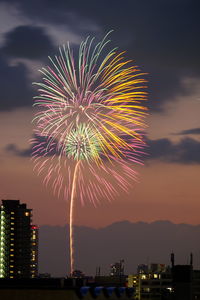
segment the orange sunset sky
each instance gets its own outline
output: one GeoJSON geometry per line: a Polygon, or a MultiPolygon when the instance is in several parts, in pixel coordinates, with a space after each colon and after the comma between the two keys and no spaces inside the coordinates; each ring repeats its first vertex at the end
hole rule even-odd
{"type": "Polygon", "coordinates": [[[25,1],[16,0],[9,3],[0,0],[0,72],[1,76],[0,89],[0,195],[1,199],[19,199],[33,209],[33,222],[37,224],[62,225],[67,224],[69,217],[69,206],[67,202],[53,194],[51,188],[45,188],[42,183],[42,179],[33,172],[33,164],[25,151],[30,148],[29,140],[32,136],[33,126],[31,122],[33,117],[32,98],[37,93],[32,87],[32,82],[42,80],[37,69],[47,64],[47,56],[55,54],[59,46],[69,41],[74,48],[89,35],[102,38],[111,28],[115,30],[111,35],[111,49],[118,45],[121,50],[127,50],[127,57],[133,58],[143,71],[148,72],[149,87],[149,115],[147,119],[148,155],[144,160],[144,166],[132,166],[138,171],[139,183],[132,182],[129,194],[119,193],[112,203],[100,198],[101,204],[95,207],[85,199],[85,207],[76,199],[75,224],[99,228],[120,220],[151,222],[157,220],[169,220],[176,223],[200,224],[200,90],[199,53],[200,43],[196,40],[199,35],[200,21],[197,13],[199,6],[196,1],[163,1],[161,6],[158,1],[127,1],[126,5],[120,6],[121,1],[97,2],[86,1],[85,6],[71,3],[67,6],[62,0],[59,5],[52,3],[47,7],[45,0],[32,2],[28,8],[25,1]],[[111,8],[111,3],[116,6],[111,8]]]}

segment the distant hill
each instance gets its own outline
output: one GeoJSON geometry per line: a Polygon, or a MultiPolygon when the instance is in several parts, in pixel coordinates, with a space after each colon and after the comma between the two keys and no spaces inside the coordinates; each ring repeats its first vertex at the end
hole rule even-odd
{"type": "MultiPolygon", "coordinates": [[[[168,221],[158,221],[151,223],[140,222],[134,223],[125,221],[115,223],[103,228],[97,229],[86,227],[75,227],[75,245],[76,267],[81,270],[90,275],[94,275],[96,266],[101,266],[102,275],[109,273],[109,265],[121,259],[125,259],[125,274],[135,272],[138,264],[145,263],[163,263],[170,264],[170,252],[175,251],[175,264],[185,264],[189,263],[189,255],[192,251],[194,255],[194,268],[200,268],[200,225],[195,226],[186,224],[174,224],[168,221]]],[[[40,235],[39,246],[39,260],[40,272],[48,272],[55,276],[64,276],[66,273],[66,265],[68,265],[67,273],[69,271],[68,226],[64,227],[54,226],[41,226],[39,234],[40,235]]]]}

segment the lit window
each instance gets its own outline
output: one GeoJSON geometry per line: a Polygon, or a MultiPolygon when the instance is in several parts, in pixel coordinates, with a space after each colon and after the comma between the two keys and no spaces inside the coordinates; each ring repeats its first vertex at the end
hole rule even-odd
{"type": "Polygon", "coordinates": [[[14,230],[13,226],[12,228],[11,226],[11,230],[14,230]]]}
{"type": "Polygon", "coordinates": [[[156,280],[158,278],[158,274],[154,274],[153,276],[156,280]]]}
{"type": "Polygon", "coordinates": [[[14,273],[14,271],[10,270],[10,273],[14,273]]]}
{"type": "Polygon", "coordinates": [[[11,212],[11,214],[16,214],[13,212],[11,212]]]}
{"type": "Polygon", "coordinates": [[[10,251],[14,251],[15,250],[11,248],[10,251]]]}
{"type": "Polygon", "coordinates": [[[14,235],[14,233],[11,233],[11,235],[14,235]]]}
{"type": "Polygon", "coordinates": [[[141,279],[146,279],[146,275],[144,274],[142,274],[141,277],[141,279]]]}
{"type": "Polygon", "coordinates": [[[14,265],[10,265],[10,268],[14,268],[14,265]]]}
{"type": "Polygon", "coordinates": [[[13,242],[12,244],[11,242],[10,246],[14,246],[13,242]]]}
{"type": "Polygon", "coordinates": [[[15,278],[12,276],[10,276],[10,278],[15,278]]]}
{"type": "Polygon", "coordinates": [[[14,256],[14,254],[10,254],[10,256],[14,256]]]}
{"type": "Polygon", "coordinates": [[[14,222],[11,222],[11,225],[14,225],[14,222]]]}
{"type": "Polygon", "coordinates": [[[25,212],[25,216],[29,216],[31,214],[29,212],[25,212]]]}
{"type": "Polygon", "coordinates": [[[10,218],[13,220],[16,218],[12,217],[10,218]]]}
{"type": "Polygon", "coordinates": [[[32,238],[34,241],[36,239],[36,235],[34,234],[32,238]]]}

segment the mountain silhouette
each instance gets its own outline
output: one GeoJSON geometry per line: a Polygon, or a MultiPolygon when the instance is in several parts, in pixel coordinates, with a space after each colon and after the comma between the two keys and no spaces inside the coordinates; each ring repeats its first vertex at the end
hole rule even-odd
{"type": "MultiPolygon", "coordinates": [[[[108,275],[110,264],[114,263],[124,258],[125,263],[125,273],[130,274],[136,272],[137,264],[161,263],[170,264],[170,254],[173,250],[175,254],[175,264],[189,264],[189,256],[191,252],[194,254],[194,268],[200,268],[200,244],[199,240],[200,232],[200,225],[178,224],[174,224],[169,221],[158,221],[150,223],[141,222],[133,223],[125,221],[115,223],[103,228],[97,229],[81,226],[75,226],[75,252],[76,268],[81,270],[88,275],[94,275],[97,266],[101,266],[101,275],[108,275]]],[[[40,226],[39,235],[39,273],[47,272],[54,276],[65,276],[69,271],[69,229],[68,225],[63,227],[57,226],[45,226],[40,226]]]]}

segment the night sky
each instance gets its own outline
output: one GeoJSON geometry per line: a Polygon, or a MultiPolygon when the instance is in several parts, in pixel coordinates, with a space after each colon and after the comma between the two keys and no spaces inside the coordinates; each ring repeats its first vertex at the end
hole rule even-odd
{"type": "Polygon", "coordinates": [[[157,220],[169,220],[175,223],[199,224],[200,196],[200,35],[200,0],[127,0],[123,1],[115,0],[72,0],[46,0],[24,1],[16,0],[0,1],[0,129],[1,146],[0,151],[0,199],[19,199],[34,210],[34,222],[40,225],[65,225],[68,221],[68,206],[67,202],[53,194],[50,188],[46,189],[42,184],[42,180],[33,171],[33,164],[30,159],[30,149],[29,140],[32,135],[33,126],[31,122],[33,116],[32,97],[37,94],[31,82],[41,80],[38,69],[48,64],[47,56],[56,54],[60,45],[70,42],[71,46],[75,48],[89,35],[99,40],[110,30],[114,30],[110,37],[112,41],[110,47],[119,47],[120,51],[127,50],[126,57],[134,60],[147,75],[149,83],[149,116],[147,120],[149,127],[147,131],[148,147],[144,166],[136,168],[139,173],[139,183],[133,183],[129,194],[120,193],[112,203],[99,199],[103,203],[96,208],[89,203],[82,207],[80,203],[76,202],[76,224],[97,227],[101,227],[122,220],[151,222],[157,220]]]}

